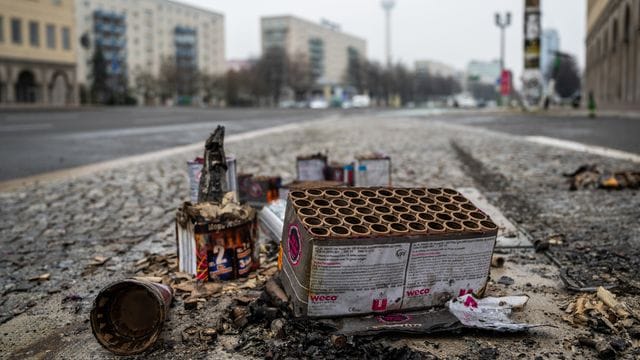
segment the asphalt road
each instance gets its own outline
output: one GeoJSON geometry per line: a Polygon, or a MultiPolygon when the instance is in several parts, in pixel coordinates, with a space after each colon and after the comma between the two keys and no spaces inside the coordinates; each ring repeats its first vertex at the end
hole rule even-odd
{"type": "Polygon", "coordinates": [[[637,154],[640,154],[640,118],[602,117],[592,118],[581,116],[568,116],[533,114],[487,114],[477,113],[475,114],[458,114],[446,115],[440,119],[444,121],[480,127],[495,131],[524,136],[543,136],[610,148],[637,154]]]}
{"type": "Polygon", "coordinates": [[[155,108],[93,108],[91,109],[42,111],[44,110],[0,112],[0,181],[7,180],[129,156],[202,141],[218,124],[225,125],[227,135],[295,122],[307,121],[333,115],[353,113],[358,111],[277,109],[233,109],[155,108]]]}
{"type": "MultiPolygon", "coordinates": [[[[13,179],[138,154],[201,141],[218,124],[226,125],[227,135],[294,122],[307,121],[333,115],[363,114],[363,111],[287,109],[212,109],[174,108],[91,108],[87,109],[46,111],[42,110],[0,111],[0,181],[13,179]]],[[[473,111],[450,113],[439,111],[417,109],[413,110],[383,111],[401,117],[423,117],[427,119],[480,127],[516,135],[540,135],[597,145],[640,154],[640,119],[598,117],[594,119],[572,116],[556,116],[505,114],[493,114],[473,111]]],[[[378,111],[368,110],[372,117],[378,111]]]]}

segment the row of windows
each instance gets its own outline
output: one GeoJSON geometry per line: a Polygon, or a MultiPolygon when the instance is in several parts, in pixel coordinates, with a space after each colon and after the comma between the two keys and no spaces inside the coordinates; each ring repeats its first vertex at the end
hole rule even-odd
{"type": "MultiPolygon", "coordinates": [[[[589,58],[591,63],[605,58],[609,51],[615,53],[619,42],[628,46],[630,42],[632,33],[634,31],[632,9],[627,5],[624,10],[624,15],[622,19],[622,26],[620,29],[622,36],[618,35],[620,25],[619,24],[617,16],[613,16],[610,25],[611,28],[609,33],[606,24],[601,36],[596,40],[592,42],[589,50],[590,54],[589,58]]],[[[637,28],[640,32],[640,5],[636,16],[637,28]]]]}
{"type": "MultiPolygon", "coordinates": [[[[10,18],[10,35],[11,43],[18,45],[22,45],[24,41],[22,19],[18,18],[10,18]]],[[[28,21],[28,42],[31,47],[40,47],[41,40],[40,39],[40,23],[33,21],[28,21]]],[[[45,24],[45,37],[46,47],[50,49],[55,49],[57,45],[56,26],[52,24],[45,24]]],[[[62,48],[66,50],[71,50],[71,35],[69,27],[63,27],[59,30],[61,34],[62,48]]],[[[0,42],[5,42],[4,31],[4,18],[0,15],[0,42]]]]}

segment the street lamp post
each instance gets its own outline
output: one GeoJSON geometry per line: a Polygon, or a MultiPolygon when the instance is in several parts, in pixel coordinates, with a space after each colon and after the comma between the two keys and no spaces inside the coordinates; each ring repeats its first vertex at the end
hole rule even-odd
{"type": "Polygon", "coordinates": [[[386,56],[387,68],[391,67],[391,11],[395,5],[395,0],[382,0],[381,5],[385,12],[385,18],[386,24],[385,28],[386,46],[386,56]]]}
{"type": "Polygon", "coordinates": [[[504,17],[504,20],[501,15],[502,14],[496,13],[495,16],[495,22],[497,26],[501,29],[501,50],[500,65],[501,71],[505,69],[505,29],[510,25],[511,21],[511,16],[510,12],[507,12],[504,17]]]}

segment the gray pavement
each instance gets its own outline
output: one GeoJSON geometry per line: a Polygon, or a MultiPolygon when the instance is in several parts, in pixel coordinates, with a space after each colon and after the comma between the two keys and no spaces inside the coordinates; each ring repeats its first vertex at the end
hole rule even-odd
{"type": "Polygon", "coordinates": [[[31,110],[24,109],[17,111],[0,110],[0,181],[18,178],[133,155],[164,149],[170,147],[194,143],[199,141],[218,124],[226,125],[228,135],[287,123],[302,122],[332,115],[351,114],[359,111],[288,109],[223,109],[111,107],[107,108],[91,108],[72,110],[31,110]]]}
{"type": "Polygon", "coordinates": [[[550,113],[525,114],[517,112],[518,113],[491,113],[487,114],[477,113],[464,113],[448,114],[444,116],[423,116],[424,119],[437,119],[443,121],[474,126],[515,135],[526,136],[544,136],[599,146],[640,154],[640,118],[603,115],[593,118],[581,115],[566,116],[550,113]]]}
{"type": "MultiPolygon", "coordinates": [[[[640,194],[637,190],[617,191],[584,190],[571,193],[561,173],[574,171],[580,164],[597,162],[608,168],[630,168],[633,163],[535,144],[511,135],[474,126],[453,126],[441,121],[428,121],[386,115],[354,117],[304,124],[293,130],[229,144],[226,149],[237,156],[240,171],[261,174],[278,174],[290,181],[294,175],[295,156],[327,150],[332,161],[347,161],[358,153],[379,150],[387,153],[393,158],[393,182],[399,186],[424,186],[477,187],[517,225],[528,231],[535,240],[561,233],[564,241],[549,253],[560,266],[583,269],[592,281],[623,282],[619,298],[638,308],[640,304],[627,280],[637,281],[640,253],[640,194]]],[[[188,197],[185,162],[198,153],[189,152],[138,165],[99,172],[70,181],[37,184],[16,191],[0,193],[0,238],[2,242],[0,261],[0,335],[0,349],[14,357],[93,358],[112,358],[92,337],[87,318],[93,298],[106,283],[132,275],[135,261],[150,253],[174,253],[175,245],[172,223],[176,207],[188,197]],[[88,265],[93,256],[111,257],[106,265],[98,268],[88,265]],[[27,279],[48,272],[51,280],[39,282],[27,279]]],[[[495,295],[526,293],[532,299],[518,320],[553,324],[557,328],[540,328],[525,336],[466,333],[450,337],[373,340],[428,351],[442,358],[478,358],[480,348],[495,348],[502,358],[593,358],[595,352],[577,345],[577,336],[606,337],[585,327],[573,328],[562,321],[562,306],[574,296],[564,290],[556,267],[545,256],[531,252],[510,252],[505,269],[493,269],[488,294],[495,295]],[[513,286],[496,285],[495,278],[507,274],[517,280],[513,286]]],[[[148,356],[152,358],[242,358],[253,354],[234,350],[240,335],[232,331],[221,336],[215,345],[196,347],[180,340],[182,331],[190,325],[208,326],[223,315],[231,294],[208,301],[200,311],[186,311],[179,299],[159,343],[148,356]]],[[[252,349],[257,357],[264,357],[263,349],[252,349]]]]}

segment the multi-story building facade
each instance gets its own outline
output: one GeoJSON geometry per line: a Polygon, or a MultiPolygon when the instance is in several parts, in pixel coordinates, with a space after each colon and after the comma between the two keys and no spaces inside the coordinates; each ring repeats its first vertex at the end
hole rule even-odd
{"type": "Polygon", "coordinates": [[[77,47],[74,20],[74,0],[32,0],[28,1],[0,0],[0,105],[11,104],[68,105],[77,104],[77,92],[75,68],[77,47]]]}
{"type": "Polygon", "coordinates": [[[433,76],[448,77],[458,77],[459,73],[455,68],[446,64],[437,61],[429,60],[419,60],[414,63],[415,72],[420,73],[428,73],[433,76]]]}
{"type": "Polygon", "coordinates": [[[331,85],[342,84],[350,62],[366,58],[366,41],[358,37],[344,33],[334,24],[324,23],[318,24],[292,16],[273,16],[261,18],[262,52],[266,53],[269,48],[276,47],[284,49],[286,54],[291,57],[304,57],[309,63],[312,73],[319,84],[331,85]]]}
{"type": "MultiPolygon", "coordinates": [[[[215,75],[224,73],[225,69],[224,15],[218,13],[167,0],[77,0],[76,16],[78,32],[85,41],[85,46],[78,51],[78,78],[89,88],[91,81],[91,60],[97,47],[101,47],[108,63],[110,76],[126,75],[129,87],[134,87],[137,75],[148,74],[159,77],[163,61],[174,61],[179,72],[186,69],[191,70],[196,69],[201,73],[215,75]]],[[[181,90],[180,83],[177,90],[181,90]]]]}
{"type": "Polygon", "coordinates": [[[586,94],[593,94],[598,107],[624,109],[640,109],[640,1],[634,0],[588,0],[587,21],[585,89],[586,94]]]}

